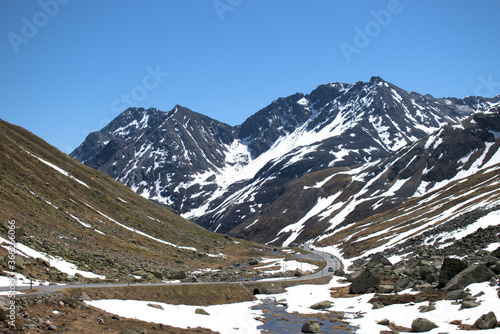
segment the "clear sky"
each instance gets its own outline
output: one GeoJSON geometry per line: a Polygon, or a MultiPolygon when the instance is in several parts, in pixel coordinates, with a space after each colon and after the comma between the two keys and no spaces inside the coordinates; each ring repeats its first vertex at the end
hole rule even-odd
{"type": "Polygon", "coordinates": [[[500,1],[430,0],[197,0],[39,0],[0,0],[0,118],[26,128],[68,154],[77,147],[89,132],[100,129],[129,106],[153,107],[169,112],[177,103],[231,125],[241,124],[245,119],[278,98],[300,92],[307,93],[323,83],[367,81],[373,76],[378,76],[405,89],[440,97],[462,97],[478,94],[492,96],[500,94],[500,1]]]}

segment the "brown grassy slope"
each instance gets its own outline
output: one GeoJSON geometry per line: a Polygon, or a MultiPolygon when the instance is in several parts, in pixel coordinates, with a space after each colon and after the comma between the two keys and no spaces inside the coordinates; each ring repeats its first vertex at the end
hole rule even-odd
{"type": "Polygon", "coordinates": [[[17,241],[41,251],[60,256],[78,265],[82,269],[112,276],[119,276],[138,269],[147,269],[165,273],[193,268],[221,266],[222,260],[204,255],[205,253],[230,252],[242,253],[243,246],[238,246],[221,235],[210,232],[193,223],[182,218],[169,209],[148,201],[103,173],[84,166],[26,130],[0,120],[0,236],[6,237],[8,221],[15,220],[19,235],[17,241]],[[194,247],[197,251],[175,248],[129,230],[116,224],[113,220],[154,237],[184,247],[194,247]],[[65,175],[36,158],[38,157],[68,172],[70,176],[65,175]],[[87,229],[72,216],[93,227],[87,229]]]}
{"type": "Polygon", "coordinates": [[[500,174],[497,166],[482,171],[474,175],[451,183],[422,197],[416,197],[411,199],[399,206],[379,214],[374,215],[355,223],[323,240],[318,244],[322,246],[335,244],[342,250],[347,258],[360,255],[366,251],[397,240],[395,238],[401,235],[407,238],[445,222],[464,213],[471,211],[475,208],[483,208],[498,203],[500,199],[500,174]]]}

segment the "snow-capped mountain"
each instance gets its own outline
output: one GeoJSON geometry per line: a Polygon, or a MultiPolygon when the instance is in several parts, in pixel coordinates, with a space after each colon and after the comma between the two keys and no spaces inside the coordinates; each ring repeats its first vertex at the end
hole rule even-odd
{"type": "Polygon", "coordinates": [[[128,109],[102,130],[89,136],[83,144],[73,152],[72,156],[90,166],[102,170],[145,197],[172,207],[184,216],[212,230],[228,232],[242,223],[253,236],[270,229],[272,225],[256,223],[287,190],[293,182],[312,173],[334,168],[344,168],[361,164],[369,166],[379,159],[386,157],[447,125],[458,122],[478,111],[486,109],[500,99],[476,97],[439,99],[403,90],[375,76],[370,81],[351,84],[332,83],[320,86],[307,95],[299,93],[285,98],[280,98],[250,117],[241,125],[233,127],[179,106],[168,112],[161,112],[155,109],[128,109]]]}
{"type": "MultiPolygon", "coordinates": [[[[285,185],[283,193],[257,215],[232,230],[230,234],[259,241],[282,245],[311,240],[322,241],[325,245],[338,244],[341,248],[358,247],[375,248],[367,246],[368,240],[373,238],[382,243],[377,237],[394,237],[402,240],[421,229],[438,224],[464,213],[498,203],[500,199],[500,140],[500,107],[496,106],[483,113],[477,113],[461,122],[446,126],[435,133],[427,136],[377,161],[356,166],[326,169],[305,175],[285,185]]],[[[356,253],[351,249],[347,253],[356,253]]]]}

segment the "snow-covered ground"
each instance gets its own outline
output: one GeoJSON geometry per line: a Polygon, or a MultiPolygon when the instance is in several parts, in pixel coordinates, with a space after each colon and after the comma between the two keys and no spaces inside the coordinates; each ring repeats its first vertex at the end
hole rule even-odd
{"type": "MultiPolygon", "coordinates": [[[[286,300],[288,313],[314,314],[325,311],[314,310],[309,307],[313,304],[325,300],[330,300],[333,306],[328,311],[345,312],[345,320],[354,326],[359,326],[357,333],[377,333],[383,330],[388,330],[387,326],[377,325],[378,321],[387,319],[399,326],[411,328],[411,324],[414,319],[422,317],[436,323],[439,327],[427,333],[434,334],[445,332],[450,333],[464,333],[458,330],[458,326],[449,324],[454,320],[461,320],[463,324],[472,324],[482,315],[494,310],[500,317],[500,300],[496,294],[496,287],[490,287],[488,282],[472,284],[468,287],[472,295],[484,292],[477,300],[481,302],[480,306],[474,308],[459,310],[461,305],[453,305],[450,300],[437,301],[435,311],[419,313],[419,306],[426,306],[428,302],[409,304],[397,304],[384,307],[380,309],[372,309],[372,304],[367,303],[375,294],[367,294],[360,296],[345,298],[330,298],[331,288],[345,286],[347,283],[339,283],[340,277],[334,277],[329,284],[321,285],[301,285],[288,288],[285,293],[270,295],[259,295],[257,301],[211,306],[174,305],[162,303],[143,301],[102,300],[88,301],[87,304],[117,315],[134,319],[174,326],[184,328],[201,326],[222,333],[260,333],[257,327],[263,323],[254,319],[263,315],[260,310],[254,310],[250,308],[257,305],[266,298],[273,298],[282,302],[286,300]],[[211,315],[205,315],[195,314],[196,308],[202,308],[211,315]],[[146,304],[153,303],[163,306],[163,310],[152,308],[146,304]]],[[[492,330],[484,330],[480,333],[499,333],[499,328],[492,330]]],[[[400,293],[410,293],[409,289],[400,293]]]]}
{"type": "Polygon", "coordinates": [[[318,266],[309,263],[301,262],[295,260],[275,259],[263,259],[260,263],[265,265],[255,267],[255,269],[269,273],[275,273],[289,271],[293,271],[297,269],[304,271],[314,271],[318,269],[318,266]]]}
{"type": "Polygon", "coordinates": [[[87,304],[118,315],[124,317],[182,328],[192,328],[201,327],[210,329],[222,333],[260,333],[257,327],[263,323],[254,319],[256,317],[262,316],[262,312],[258,310],[251,310],[251,307],[259,304],[259,301],[244,302],[238,303],[208,306],[175,305],[154,302],[131,300],[97,300],[86,302],[87,304]],[[211,315],[196,314],[195,309],[201,308],[211,315]],[[163,310],[147,306],[150,303],[163,306],[163,310]]]}

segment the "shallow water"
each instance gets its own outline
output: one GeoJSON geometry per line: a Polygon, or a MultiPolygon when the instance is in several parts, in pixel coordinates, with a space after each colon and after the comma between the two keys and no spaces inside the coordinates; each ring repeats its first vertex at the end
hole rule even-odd
{"type": "Polygon", "coordinates": [[[261,330],[261,333],[275,333],[279,334],[284,333],[301,333],[301,329],[304,323],[311,321],[319,321],[321,328],[321,333],[354,333],[357,328],[341,322],[335,317],[335,313],[324,313],[316,315],[302,315],[295,313],[290,313],[286,312],[287,306],[276,303],[275,299],[271,298],[266,298],[262,303],[253,309],[263,310],[266,322],[257,328],[261,330]]]}

